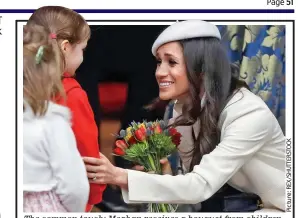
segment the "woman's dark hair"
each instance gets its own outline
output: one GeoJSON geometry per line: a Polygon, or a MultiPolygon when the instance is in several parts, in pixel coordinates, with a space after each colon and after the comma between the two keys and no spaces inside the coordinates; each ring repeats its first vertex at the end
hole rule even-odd
{"type": "MultiPolygon", "coordinates": [[[[199,132],[196,136],[193,131],[194,147],[191,151],[193,153],[190,169],[191,171],[194,166],[200,163],[202,156],[211,152],[216,147],[220,140],[220,129],[218,129],[218,122],[220,114],[226,105],[228,101],[233,95],[234,91],[242,87],[248,88],[245,82],[239,80],[239,70],[237,66],[230,63],[227,52],[223,47],[217,38],[209,37],[205,38],[194,38],[180,41],[183,49],[185,61],[187,69],[187,75],[189,82],[189,98],[183,105],[182,114],[176,118],[175,122],[170,126],[186,126],[193,125],[198,119],[200,124],[199,132]],[[201,109],[201,98],[199,98],[202,82],[204,86],[206,100],[203,107],[201,109]]],[[[159,105],[169,102],[157,100],[153,105],[159,105]]]]}

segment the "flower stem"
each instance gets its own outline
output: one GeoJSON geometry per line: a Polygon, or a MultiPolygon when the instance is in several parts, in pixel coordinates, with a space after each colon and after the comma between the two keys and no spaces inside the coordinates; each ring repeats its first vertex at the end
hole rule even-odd
{"type": "Polygon", "coordinates": [[[165,204],[160,204],[161,206],[162,212],[168,212],[166,208],[165,204]]]}
{"type": "MultiPolygon", "coordinates": [[[[159,173],[161,172],[157,172],[157,167],[155,162],[154,159],[151,154],[148,154],[148,159],[151,167],[154,172],[159,173]]],[[[168,212],[166,207],[165,204],[160,204],[155,206],[159,207],[160,206],[162,212],[168,212]]],[[[158,171],[160,171],[159,167],[158,166],[158,171]]]]}
{"type": "Polygon", "coordinates": [[[156,167],[152,156],[150,155],[152,154],[148,154],[148,159],[151,167],[154,172],[156,172],[156,167]]]}

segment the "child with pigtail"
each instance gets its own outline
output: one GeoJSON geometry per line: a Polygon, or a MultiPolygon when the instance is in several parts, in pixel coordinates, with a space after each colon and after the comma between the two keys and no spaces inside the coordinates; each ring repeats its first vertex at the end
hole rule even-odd
{"type": "Polygon", "coordinates": [[[85,168],[83,162],[76,146],[76,140],[70,125],[71,116],[68,108],[57,104],[51,101],[56,95],[65,96],[61,80],[62,59],[57,48],[54,44],[52,36],[48,34],[43,27],[36,25],[28,25],[24,26],[23,51],[23,92],[24,96],[23,113],[23,208],[24,212],[84,212],[89,194],[89,186],[85,168]]]}

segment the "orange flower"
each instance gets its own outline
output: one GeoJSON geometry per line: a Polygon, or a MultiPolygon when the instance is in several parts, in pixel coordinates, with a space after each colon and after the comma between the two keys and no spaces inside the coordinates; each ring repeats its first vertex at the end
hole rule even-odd
{"type": "Polygon", "coordinates": [[[162,134],[162,129],[158,123],[154,128],[154,133],[160,134],[161,132],[162,134]]]}

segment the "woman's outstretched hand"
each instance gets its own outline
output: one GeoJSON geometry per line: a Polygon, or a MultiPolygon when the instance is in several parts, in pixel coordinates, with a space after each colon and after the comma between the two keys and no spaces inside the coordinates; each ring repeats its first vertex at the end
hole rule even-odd
{"type": "MultiPolygon", "coordinates": [[[[83,161],[84,161],[87,173],[87,177],[88,177],[90,183],[101,184],[111,184],[119,186],[126,189],[128,188],[128,175],[127,170],[114,166],[101,152],[100,154],[100,158],[88,157],[83,157],[83,161]]],[[[162,170],[163,174],[172,174],[172,172],[170,164],[167,158],[164,158],[159,161],[162,165],[162,170]]],[[[143,171],[145,167],[141,166],[135,166],[134,169],[136,170],[143,171]]],[[[148,172],[151,173],[155,173],[153,172],[148,172]]]]}
{"type": "Polygon", "coordinates": [[[128,178],[127,172],[125,169],[119,168],[115,166],[101,153],[100,154],[100,158],[88,157],[83,157],[83,161],[84,161],[87,173],[88,178],[90,183],[103,184],[112,184],[117,185],[124,188],[127,188],[127,182],[128,184],[127,176],[128,178]]]}

